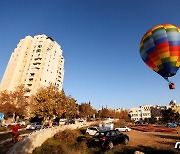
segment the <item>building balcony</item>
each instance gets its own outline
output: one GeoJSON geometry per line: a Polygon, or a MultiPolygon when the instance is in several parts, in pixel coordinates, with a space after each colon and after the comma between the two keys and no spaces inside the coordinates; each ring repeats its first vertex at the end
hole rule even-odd
{"type": "Polygon", "coordinates": [[[41,66],[35,66],[34,69],[38,69],[39,71],[40,67],[41,66]]]}
{"type": "Polygon", "coordinates": [[[27,83],[28,86],[32,86],[32,83],[30,82],[27,83]]]}
{"type": "Polygon", "coordinates": [[[33,72],[31,72],[30,75],[34,77],[35,73],[33,72]]]}
{"type": "Polygon", "coordinates": [[[34,76],[30,76],[29,79],[29,80],[33,80],[34,76]]]}
{"type": "Polygon", "coordinates": [[[31,95],[30,92],[26,92],[24,95],[25,97],[29,97],[31,95]]]}
{"type": "Polygon", "coordinates": [[[32,63],[35,65],[41,64],[41,60],[36,60],[32,63]]]}
{"type": "Polygon", "coordinates": [[[40,56],[38,56],[33,59],[35,60],[41,60],[43,58],[40,56]]]}

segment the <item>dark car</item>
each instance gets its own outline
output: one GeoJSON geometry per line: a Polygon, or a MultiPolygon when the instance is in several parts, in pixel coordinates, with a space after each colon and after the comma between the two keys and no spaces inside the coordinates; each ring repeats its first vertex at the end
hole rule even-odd
{"type": "Polygon", "coordinates": [[[95,134],[93,138],[93,144],[99,146],[103,148],[110,149],[112,149],[114,145],[121,143],[125,143],[123,144],[127,145],[129,141],[129,139],[128,135],[122,133],[117,130],[108,130],[106,131],[100,131],[95,134]]]}

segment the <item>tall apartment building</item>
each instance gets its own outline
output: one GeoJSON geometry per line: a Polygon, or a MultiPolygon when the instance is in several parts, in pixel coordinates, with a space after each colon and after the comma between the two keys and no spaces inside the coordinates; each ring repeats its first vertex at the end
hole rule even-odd
{"type": "Polygon", "coordinates": [[[50,37],[48,37],[45,35],[39,35],[32,37],[27,35],[24,39],[20,40],[19,44],[17,46],[11,56],[5,72],[0,86],[0,91],[6,90],[9,91],[14,91],[16,87],[22,84],[23,84],[30,89],[27,92],[26,96],[30,96],[30,94],[35,94],[39,88],[43,86],[47,86],[51,83],[57,86],[59,90],[62,90],[62,87],[64,75],[64,59],[62,53],[61,46],[50,37]]]}

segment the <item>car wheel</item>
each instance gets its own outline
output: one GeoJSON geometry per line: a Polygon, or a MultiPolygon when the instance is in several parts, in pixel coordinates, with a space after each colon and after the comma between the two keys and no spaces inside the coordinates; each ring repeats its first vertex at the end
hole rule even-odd
{"type": "Polygon", "coordinates": [[[126,137],[124,140],[124,144],[127,145],[129,141],[126,137]]]}
{"type": "Polygon", "coordinates": [[[128,132],[128,129],[126,129],[125,132],[128,132]]]}
{"type": "Polygon", "coordinates": [[[111,140],[108,144],[108,149],[112,149],[113,147],[113,142],[111,140]]]}

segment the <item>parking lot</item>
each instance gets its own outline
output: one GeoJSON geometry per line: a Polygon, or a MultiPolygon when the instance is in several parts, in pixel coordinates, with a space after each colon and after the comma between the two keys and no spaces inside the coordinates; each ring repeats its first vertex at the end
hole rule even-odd
{"type": "Polygon", "coordinates": [[[180,127],[178,127],[177,126],[176,131],[168,132],[145,132],[136,130],[132,130],[129,132],[124,132],[129,135],[130,140],[128,146],[129,146],[135,149],[144,150],[140,147],[148,148],[152,148],[162,150],[170,150],[176,152],[176,151],[180,152],[180,151],[174,148],[176,142],[180,141],[180,127]]]}

